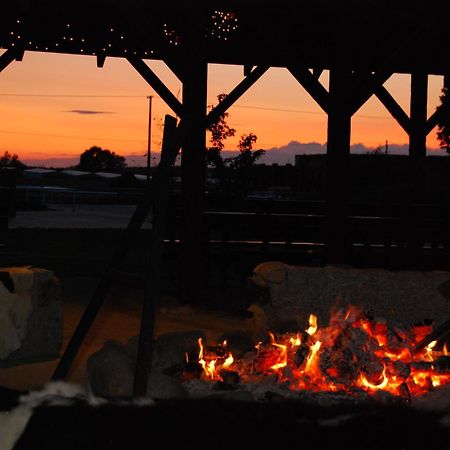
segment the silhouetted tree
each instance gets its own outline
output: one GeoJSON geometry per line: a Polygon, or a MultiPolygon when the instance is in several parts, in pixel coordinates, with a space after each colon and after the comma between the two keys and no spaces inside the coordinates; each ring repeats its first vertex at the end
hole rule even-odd
{"type": "MultiPolygon", "coordinates": [[[[226,139],[235,136],[236,130],[228,125],[227,120],[229,113],[225,112],[219,117],[218,121],[209,126],[208,130],[211,134],[210,139],[211,146],[207,147],[206,160],[207,165],[211,165],[215,167],[218,173],[219,179],[223,172],[225,167],[224,160],[221,153],[225,146],[224,142],[226,139]]],[[[218,100],[219,104],[226,96],[226,94],[218,94],[218,100]]],[[[211,104],[210,109],[214,108],[211,104]]]]}
{"type": "Polygon", "coordinates": [[[253,133],[242,135],[238,144],[238,148],[240,153],[235,157],[229,159],[229,166],[235,169],[247,167],[252,167],[256,162],[260,158],[264,155],[265,151],[261,149],[257,150],[253,150],[253,145],[257,140],[257,136],[253,133]]]}
{"type": "Polygon", "coordinates": [[[21,162],[17,154],[11,154],[11,153],[7,151],[6,150],[0,158],[0,168],[5,167],[24,168],[27,166],[21,162]]]}
{"type": "MultiPolygon", "coordinates": [[[[250,187],[248,172],[255,164],[258,159],[262,157],[265,151],[261,149],[257,150],[253,150],[253,146],[257,140],[257,136],[253,133],[245,134],[241,136],[238,145],[239,154],[237,156],[224,158],[222,152],[225,146],[224,142],[227,138],[234,137],[236,132],[234,128],[230,127],[227,121],[230,113],[226,112],[219,117],[219,120],[208,128],[211,134],[210,139],[211,146],[207,148],[206,162],[209,166],[213,166],[216,170],[216,175],[219,180],[221,189],[226,192],[240,195],[245,194],[250,187]]],[[[225,98],[226,94],[219,94],[218,99],[219,103],[225,98]]]]}
{"type": "Polygon", "coordinates": [[[124,170],[127,166],[125,159],[125,157],[116,154],[116,153],[106,149],[102,149],[101,147],[94,146],[80,154],[80,162],[76,167],[80,170],[96,172],[101,171],[105,171],[118,172],[124,170]]]}
{"type": "Polygon", "coordinates": [[[437,108],[437,110],[441,111],[440,117],[437,126],[438,130],[437,137],[440,143],[440,147],[450,154],[450,96],[449,89],[445,86],[442,90],[442,95],[440,96],[441,104],[437,108]]]}

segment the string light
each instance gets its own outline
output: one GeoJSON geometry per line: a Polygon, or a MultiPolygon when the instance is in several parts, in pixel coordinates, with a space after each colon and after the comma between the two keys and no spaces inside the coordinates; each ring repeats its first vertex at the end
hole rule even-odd
{"type": "Polygon", "coordinates": [[[210,36],[219,39],[226,41],[238,28],[238,20],[236,14],[233,12],[227,12],[215,10],[211,17],[212,25],[208,31],[209,31],[210,36]]]}
{"type": "MultiPolygon", "coordinates": [[[[111,52],[115,55],[126,54],[130,52],[135,55],[149,56],[156,54],[154,49],[143,49],[141,43],[135,43],[136,36],[129,36],[117,27],[117,24],[109,24],[102,30],[97,27],[93,30],[87,32],[85,27],[78,26],[79,24],[66,21],[60,22],[60,35],[55,31],[55,36],[50,40],[45,33],[38,35],[34,31],[36,24],[32,22],[30,26],[19,17],[14,19],[14,25],[8,33],[6,41],[2,43],[5,47],[18,45],[22,42],[21,49],[28,50],[52,51],[54,49],[97,55],[99,49],[103,49],[103,53],[111,52]],[[77,33],[81,30],[85,31],[81,37],[77,33]],[[101,36],[106,38],[101,44],[101,36]],[[70,35],[66,35],[69,29],[70,35]]],[[[227,41],[238,28],[238,19],[235,13],[216,10],[211,16],[205,31],[205,37],[227,41]]],[[[171,46],[179,46],[182,41],[182,34],[173,26],[163,23],[163,34],[171,46]]],[[[58,23],[53,25],[57,27],[58,23]]]]}

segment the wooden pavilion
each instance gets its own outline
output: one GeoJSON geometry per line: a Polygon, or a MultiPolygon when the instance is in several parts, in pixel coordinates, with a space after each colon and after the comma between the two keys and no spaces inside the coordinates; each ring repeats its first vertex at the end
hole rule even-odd
{"type": "Polygon", "coordinates": [[[341,262],[345,255],[347,170],[350,152],[351,122],[353,116],[374,94],[409,136],[413,197],[420,190],[421,170],[426,154],[426,138],[440,120],[436,112],[427,117],[427,85],[429,75],[441,75],[448,87],[450,70],[448,21],[450,4],[444,0],[414,2],[403,0],[324,0],[304,1],[282,0],[211,0],[206,5],[196,1],[108,0],[6,0],[0,15],[0,47],[7,50],[0,56],[0,71],[15,61],[21,61],[25,51],[46,52],[94,56],[100,68],[109,57],[125,58],[167,104],[178,119],[176,146],[182,148],[182,275],[186,296],[195,297],[201,282],[201,273],[192,262],[201,260],[202,198],[204,191],[204,162],[207,127],[240,98],[271,67],[285,67],[318,104],[328,117],[327,138],[327,214],[326,252],[328,262],[341,262]],[[207,75],[209,63],[242,65],[244,78],[214,109],[207,113],[207,75]],[[411,74],[410,111],[405,111],[383,85],[395,73],[411,74]],[[163,60],[182,83],[182,101],[178,99],[144,61],[163,60]],[[329,70],[329,86],[324,88],[319,79],[323,70],[329,70]]]}

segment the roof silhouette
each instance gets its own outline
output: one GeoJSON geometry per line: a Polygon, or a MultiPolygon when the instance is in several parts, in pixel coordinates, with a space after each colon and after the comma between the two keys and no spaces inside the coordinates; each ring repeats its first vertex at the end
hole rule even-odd
{"type": "Polygon", "coordinates": [[[22,50],[121,57],[134,56],[145,59],[176,59],[186,56],[186,43],[193,39],[200,44],[198,49],[209,63],[277,66],[286,67],[292,64],[301,64],[307,67],[325,69],[338,65],[357,70],[374,71],[388,64],[396,73],[410,73],[417,70],[423,70],[431,74],[442,75],[450,71],[450,61],[443,56],[450,46],[450,35],[447,30],[450,5],[448,1],[434,0],[415,2],[400,0],[327,0],[301,1],[210,0],[205,7],[201,2],[170,0],[159,2],[143,0],[28,0],[4,2],[0,19],[0,46],[4,48],[18,48],[22,50]]]}

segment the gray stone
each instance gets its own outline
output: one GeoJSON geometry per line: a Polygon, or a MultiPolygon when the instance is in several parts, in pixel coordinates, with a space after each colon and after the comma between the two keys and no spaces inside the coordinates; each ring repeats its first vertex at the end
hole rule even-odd
{"type": "MultiPolygon", "coordinates": [[[[131,343],[125,344],[112,340],[108,340],[101,349],[90,356],[87,361],[86,368],[88,387],[91,393],[97,397],[112,398],[130,398],[133,394],[134,372],[135,368],[136,352],[133,347],[134,339],[131,343]]],[[[186,396],[186,392],[181,381],[175,378],[164,375],[157,369],[153,368],[150,372],[148,378],[146,396],[155,399],[181,398],[186,396]]],[[[183,353],[179,359],[183,360],[183,353]]]]}
{"type": "MultiPolygon", "coordinates": [[[[389,325],[397,325],[410,326],[425,319],[433,319],[436,326],[450,318],[450,300],[442,293],[450,277],[449,271],[422,271],[390,270],[371,268],[355,268],[344,266],[308,267],[285,264],[285,277],[284,281],[269,282],[270,276],[266,275],[266,279],[270,293],[270,304],[263,306],[270,321],[269,326],[276,327],[277,324],[287,320],[295,320],[302,326],[306,324],[310,313],[315,314],[318,318],[319,327],[328,324],[332,308],[341,306],[354,305],[385,319],[389,325]]],[[[271,265],[277,268],[277,273],[281,273],[279,265],[271,265]]]]}
{"type": "Polygon", "coordinates": [[[88,359],[86,363],[86,371],[89,389],[95,396],[102,397],[115,397],[124,398],[132,396],[134,376],[134,361],[125,345],[113,340],[108,340],[99,351],[92,354],[88,359]]]}
{"type": "Polygon", "coordinates": [[[27,267],[13,267],[0,269],[3,274],[8,273],[12,283],[0,282],[0,365],[7,366],[48,360],[58,357],[61,349],[63,338],[63,315],[61,297],[61,286],[59,281],[52,271],[41,268],[27,267]]]}
{"type": "Polygon", "coordinates": [[[196,330],[186,331],[166,333],[159,336],[155,344],[153,367],[162,369],[167,368],[180,363],[184,358],[186,354],[198,354],[199,348],[198,339],[201,338],[205,343],[206,337],[203,332],[196,330]]]}

